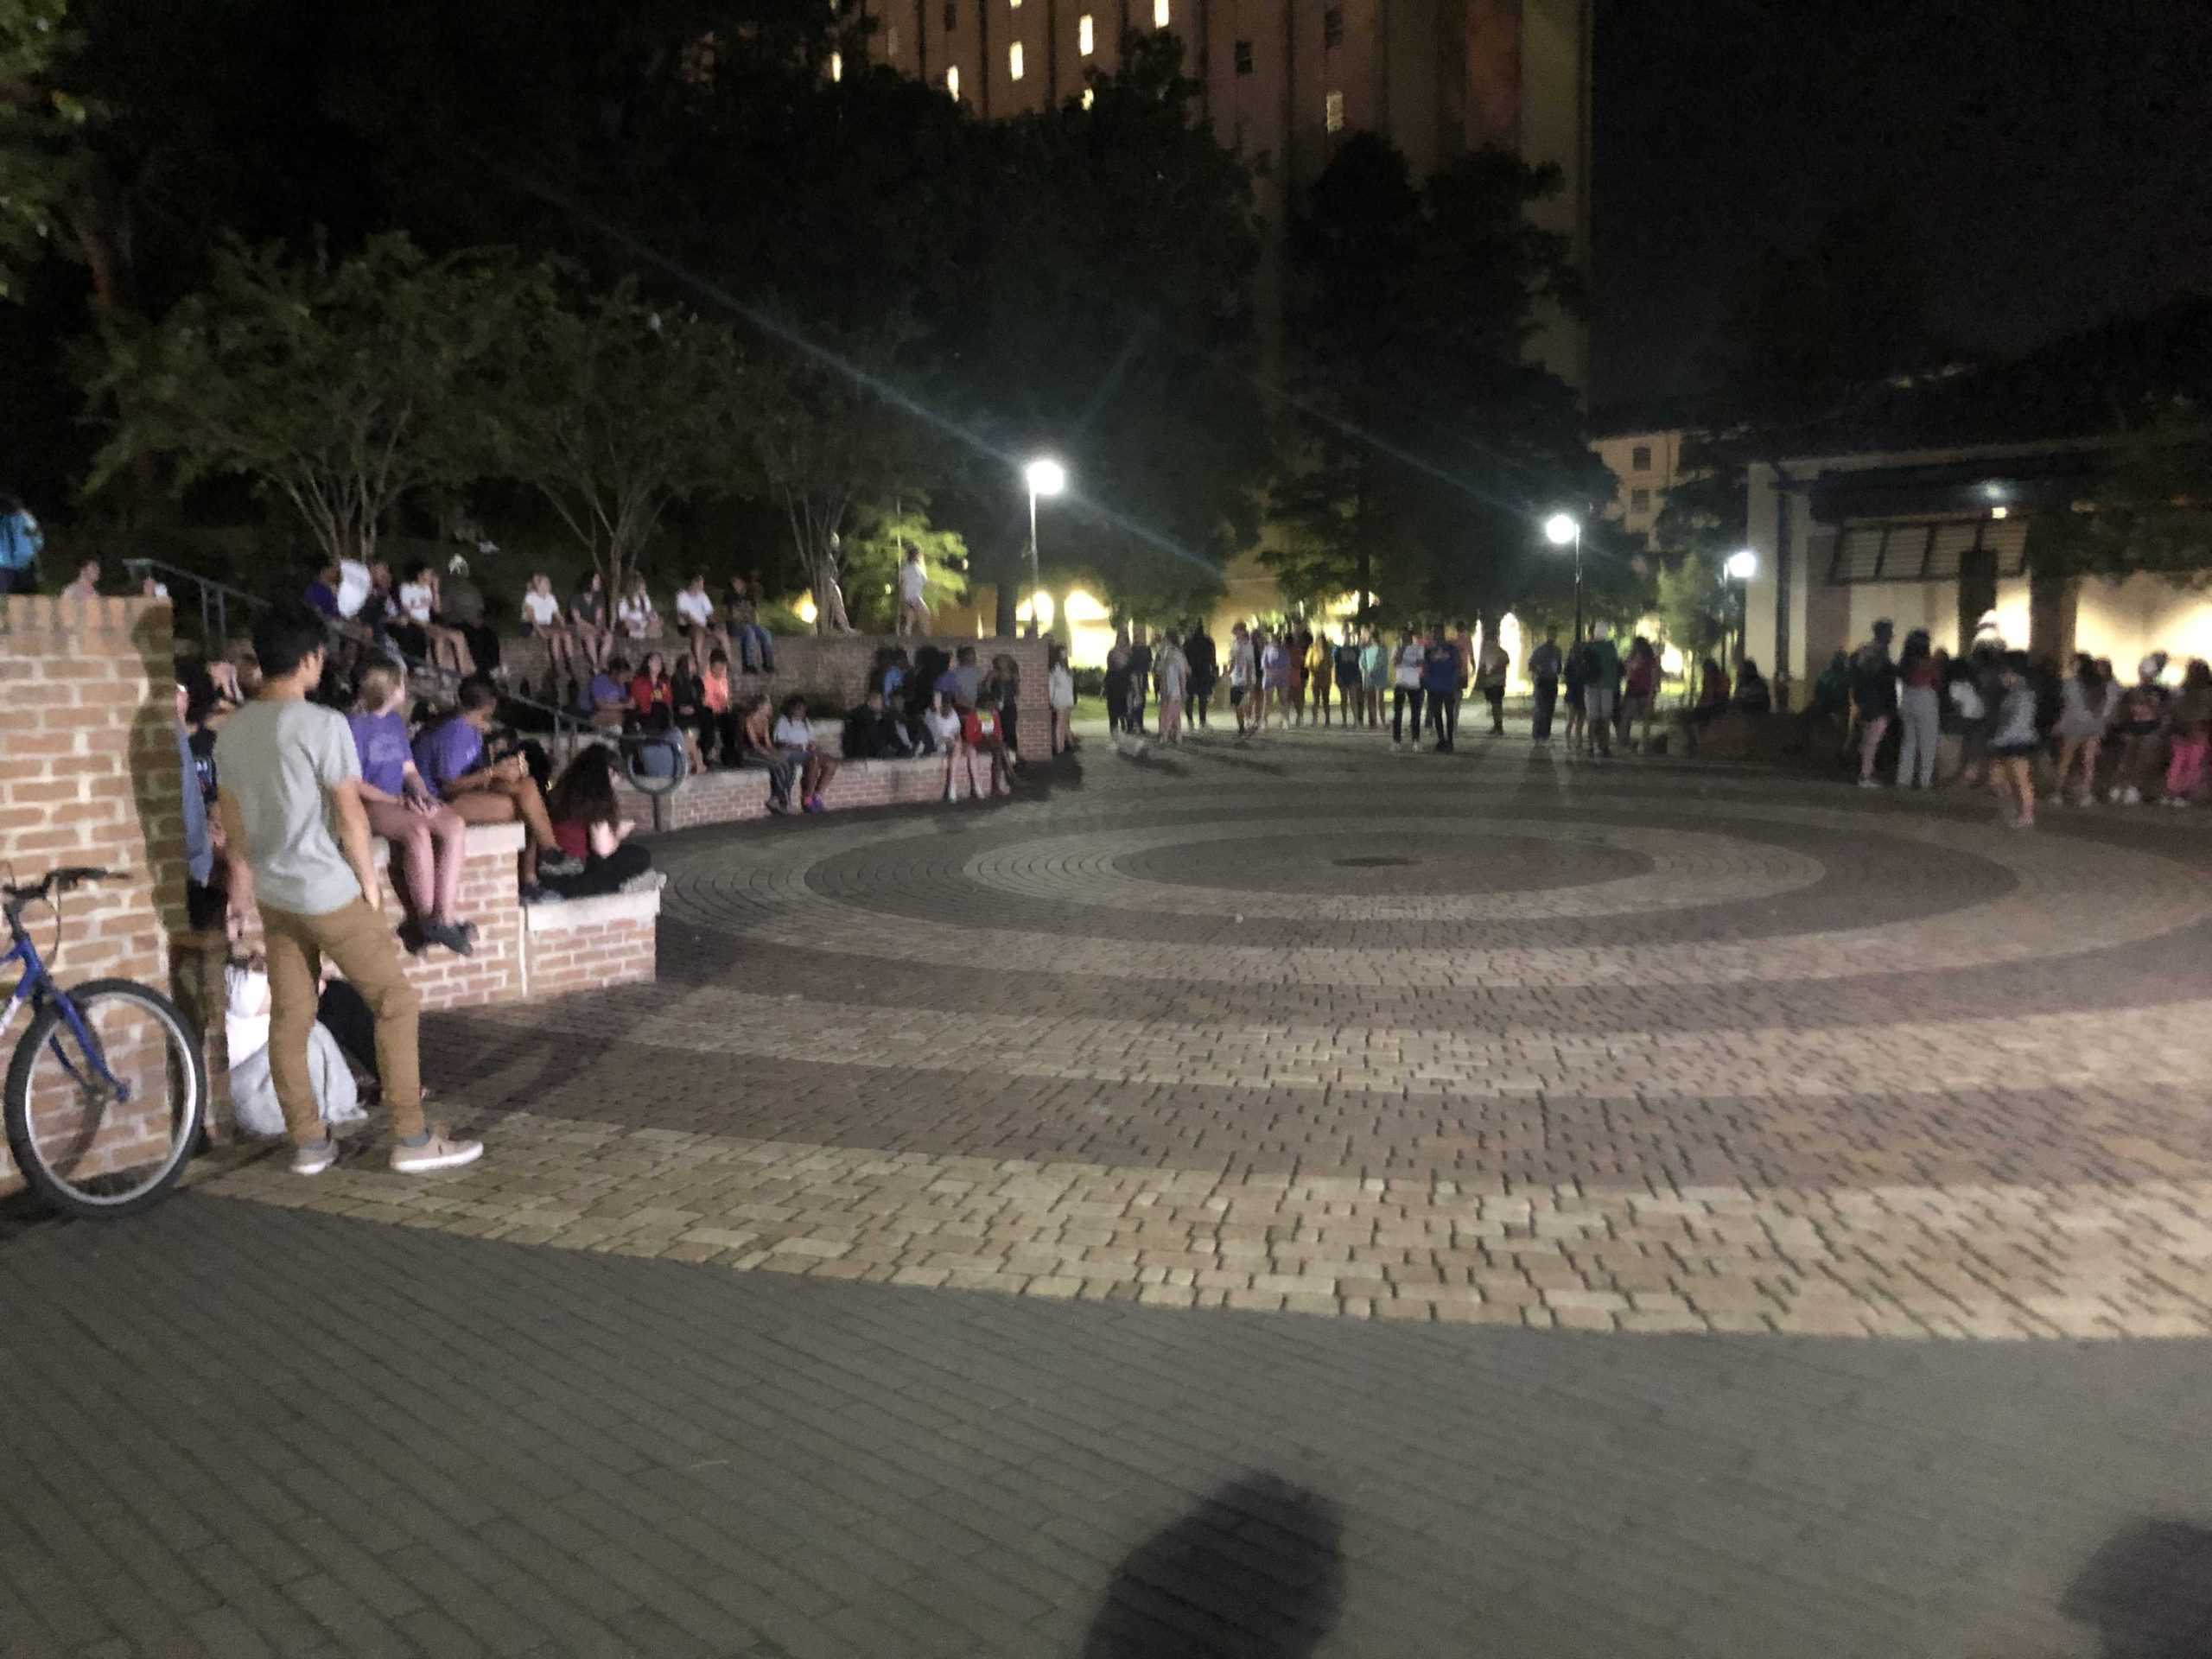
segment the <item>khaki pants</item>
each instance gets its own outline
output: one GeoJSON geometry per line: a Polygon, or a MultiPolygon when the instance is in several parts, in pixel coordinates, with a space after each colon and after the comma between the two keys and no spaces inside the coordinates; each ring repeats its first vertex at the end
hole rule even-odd
{"type": "Polygon", "coordinates": [[[327,957],[367,1003],[375,1018],[375,1041],[383,1097],[391,1116],[394,1133],[403,1138],[422,1134],[426,1128],[420,1092],[417,993],[405,977],[390,927],[381,911],[358,897],[338,911],[314,917],[260,906],[271,995],[270,1073],[290,1137],[296,1146],[319,1141],[327,1135],[314,1091],[308,1058],[309,1035],[316,1020],[322,961],[327,957]]]}

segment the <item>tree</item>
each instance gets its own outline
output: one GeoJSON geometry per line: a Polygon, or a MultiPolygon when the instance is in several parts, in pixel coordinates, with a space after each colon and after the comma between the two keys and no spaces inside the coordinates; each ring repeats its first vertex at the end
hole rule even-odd
{"type": "Polygon", "coordinates": [[[933,601],[963,601],[969,593],[968,553],[959,532],[931,524],[927,493],[916,490],[889,502],[861,503],[852,514],[853,531],[842,538],[842,558],[849,613],[859,618],[864,632],[891,632],[898,619],[897,571],[910,552],[920,551],[933,593],[933,601]]]}
{"type": "Polygon", "coordinates": [[[53,231],[53,213],[69,185],[73,135],[85,119],[82,102],[53,84],[57,61],[73,41],[67,26],[67,0],[0,0],[0,299],[11,296],[10,269],[42,252],[53,231]]]}
{"type": "Polygon", "coordinates": [[[2028,546],[2033,573],[2039,580],[2091,575],[2116,581],[2138,573],[2158,575],[2179,586],[2212,587],[2212,423],[2183,398],[2158,401],[2116,442],[2083,498],[2037,509],[2031,514],[2028,546]]]}
{"type": "Polygon", "coordinates": [[[1734,595],[1723,575],[1723,567],[1703,552],[1693,550],[1660,569],[1656,579],[1656,608],[1667,639],[1692,663],[1718,651],[1734,622],[1736,612],[1734,595]]]}
{"type": "Polygon", "coordinates": [[[325,558],[372,558],[380,529],[410,492],[466,484],[483,466],[486,427],[509,401],[523,321],[536,314],[538,278],[491,258],[429,258],[402,233],[375,238],[356,257],[335,261],[321,245],[304,259],[281,247],[229,247],[217,255],[209,288],[182,301],[157,325],[127,316],[107,318],[89,364],[91,391],[124,410],[99,455],[90,488],[143,455],[172,457],[179,491],[210,476],[237,476],[289,503],[325,558]]]}
{"type": "Polygon", "coordinates": [[[1262,556],[1294,585],[1376,595],[1384,609],[1407,614],[1497,613],[1552,581],[1533,529],[1544,510],[1609,495],[1586,442],[1573,390],[1526,359],[1543,307],[1579,305],[1581,293],[1565,239],[1531,225],[1528,209],[1558,186],[1557,174],[1491,149],[1458,158],[1417,190],[1404,157],[1380,137],[1361,134],[1345,142],[1309,192],[1294,227],[1293,391],[1289,402],[1297,457],[1273,497],[1292,539],[1262,556]]]}
{"type": "Polygon", "coordinates": [[[679,309],[648,304],[631,280],[605,296],[569,295],[550,274],[513,375],[517,393],[495,412],[493,448],[485,465],[533,486],[586,550],[610,595],[621,594],[671,505],[711,486],[729,484],[731,457],[744,454],[752,434],[752,379],[728,329],[679,309]]]}

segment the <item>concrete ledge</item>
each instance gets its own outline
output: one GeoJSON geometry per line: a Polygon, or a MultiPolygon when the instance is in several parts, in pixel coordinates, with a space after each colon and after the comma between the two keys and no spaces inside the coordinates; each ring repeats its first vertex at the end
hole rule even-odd
{"type": "Polygon", "coordinates": [[[531,937],[564,933],[616,923],[653,923],[661,911],[661,892],[657,889],[524,906],[524,929],[531,937]]]}
{"type": "MultiPolygon", "coordinates": [[[[658,832],[753,820],[768,816],[768,773],[762,769],[748,768],[691,776],[672,791],[652,797],[618,783],[618,797],[624,814],[658,832]]],[[[919,804],[943,798],[946,760],[941,755],[916,760],[843,761],[824,792],[824,805],[833,810],[893,804],[919,804]]],[[[988,789],[988,758],[976,757],[976,774],[988,789]]],[[[956,779],[965,798],[967,770],[963,767],[956,779]]]]}

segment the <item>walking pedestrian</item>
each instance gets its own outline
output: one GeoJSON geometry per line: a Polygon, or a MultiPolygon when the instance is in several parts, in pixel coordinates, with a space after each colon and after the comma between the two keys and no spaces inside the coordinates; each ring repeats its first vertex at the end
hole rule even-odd
{"type": "Polygon", "coordinates": [[[2068,783],[2078,763],[2082,775],[2077,804],[2087,806],[2094,802],[2097,760],[2101,738],[2117,704],[2113,688],[2093,658],[2084,653],[2075,655],[2072,674],[2062,683],[2060,712],[2055,728],[2058,741],[2057,774],[2050,797],[2055,804],[2064,802],[2068,783]]]}
{"type": "Polygon", "coordinates": [[[2035,803],[2033,761],[2042,745],[2037,721],[2037,696],[2029,677],[2030,660],[2025,652],[2014,651],[2005,654],[1998,675],[1999,695],[1989,748],[1992,783],[2008,827],[2024,830],[2033,828],[2035,803]]]}
{"type": "Polygon", "coordinates": [[[1424,705],[1423,680],[1425,653],[1415,629],[1409,623],[1404,630],[1394,659],[1393,677],[1395,688],[1392,720],[1393,751],[1402,753],[1404,744],[1405,717],[1410,706],[1414,747],[1419,746],[1424,705]]]}
{"type": "Polygon", "coordinates": [[[1153,666],[1160,699],[1159,734],[1163,743],[1180,745],[1182,713],[1188,677],[1187,656],[1171,633],[1164,638],[1153,666]]]}
{"type": "Polygon", "coordinates": [[[1476,680],[1490,708],[1492,735],[1504,735],[1503,708],[1510,663],[1510,656],[1498,639],[1496,624],[1485,624],[1476,680]]]}
{"type": "Polygon", "coordinates": [[[1548,742],[1559,692],[1562,662],[1555,626],[1548,626],[1542,641],[1531,654],[1529,666],[1534,690],[1532,717],[1532,741],[1538,743],[1548,742]]]}
{"type": "Polygon", "coordinates": [[[1258,721],[1257,702],[1260,683],[1255,644],[1246,623],[1239,621],[1233,625],[1228,671],[1238,741],[1244,741],[1258,721]]]}

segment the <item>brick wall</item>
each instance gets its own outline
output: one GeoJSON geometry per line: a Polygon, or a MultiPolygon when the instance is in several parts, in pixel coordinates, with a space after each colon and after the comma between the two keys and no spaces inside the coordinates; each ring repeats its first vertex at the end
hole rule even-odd
{"type": "Polygon", "coordinates": [[[528,995],[536,997],[626,982],[650,982],[655,978],[658,893],[616,895],[532,907],[524,912],[528,995]]]}
{"type": "MultiPolygon", "coordinates": [[[[940,638],[897,639],[878,636],[823,637],[800,636],[775,641],[776,672],[772,676],[743,676],[739,682],[745,694],[765,692],[775,697],[798,692],[830,698],[840,713],[862,701],[877,649],[887,645],[904,645],[911,653],[921,645],[935,645],[951,658],[962,645],[973,645],[984,663],[1002,652],[1016,659],[1025,701],[1042,705],[1046,661],[1046,643],[1024,639],[940,638]]],[[[539,686],[550,667],[543,643],[534,639],[511,639],[502,642],[503,664],[512,680],[539,686]]],[[[689,646],[682,637],[668,636],[658,640],[622,643],[618,648],[634,663],[645,650],[660,649],[671,662],[689,646]]]]}
{"type": "MultiPolygon", "coordinates": [[[[691,776],[671,791],[650,797],[618,781],[618,800],[623,812],[645,829],[664,832],[755,819],[768,816],[768,780],[766,772],[750,769],[691,776]]],[[[824,805],[832,811],[885,805],[927,804],[944,798],[947,761],[941,756],[913,760],[844,761],[824,792],[824,805]]],[[[988,762],[978,756],[973,771],[976,787],[988,791],[988,762]]],[[[959,798],[970,798],[969,770],[963,765],[955,780],[959,798]]]]}
{"type": "MultiPolygon", "coordinates": [[[[184,929],[183,785],[175,743],[171,613],[166,601],[0,597],[0,870],[28,880],[60,863],[99,865],[124,872],[120,880],[79,890],[64,900],[60,949],[50,963],[63,983],[119,976],[169,990],[169,938],[184,929]]],[[[0,1042],[1,1065],[24,1027],[21,1016],[0,1042]]],[[[0,1146],[0,1189],[16,1182],[4,1148],[0,1146]]],[[[53,918],[39,912],[38,940],[45,950],[53,918]]]]}

